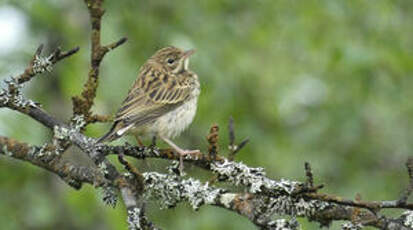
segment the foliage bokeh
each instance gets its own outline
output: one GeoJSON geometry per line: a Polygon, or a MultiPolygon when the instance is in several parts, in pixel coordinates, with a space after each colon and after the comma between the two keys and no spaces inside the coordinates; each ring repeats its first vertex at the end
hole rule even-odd
{"type": "MultiPolygon", "coordinates": [[[[202,90],[197,115],[192,125],[176,142],[183,146],[206,150],[205,136],[212,122],[221,126],[221,153],[226,151],[228,118],[233,115],[238,138],[249,137],[251,141],[236,159],[251,165],[264,167],[270,177],[303,180],[303,161],[311,162],[317,181],[326,184],[325,191],[351,198],[357,193],[370,200],[396,199],[408,181],[403,164],[413,148],[413,75],[413,1],[341,1],[319,0],[297,1],[248,0],[170,1],[106,1],[105,3],[106,13],[103,19],[102,40],[105,45],[125,35],[129,39],[127,43],[106,56],[102,65],[100,84],[94,110],[102,114],[113,114],[135,78],[140,65],[157,49],[169,45],[198,50],[191,62],[191,68],[199,74],[202,90]]],[[[0,52],[0,79],[22,71],[37,46],[44,42],[49,50],[59,46],[66,50],[80,45],[81,52],[55,66],[54,72],[37,77],[27,85],[26,94],[42,104],[45,109],[62,119],[71,117],[71,96],[79,94],[87,76],[90,50],[90,26],[87,11],[82,1],[35,1],[1,0],[0,9],[12,9],[24,17],[26,31],[18,46],[7,52],[0,52]]],[[[121,205],[114,209],[104,206],[92,186],[84,186],[80,192],[74,190],[49,173],[28,164],[0,157],[0,229],[126,229],[125,212],[121,205]]],[[[174,210],[149,209],[151,218],[162,227],[169,229],[253,229],[252,224],[236,214],[212,207],[204,207],[196,214],[183,204],[174,210]]],[[[0,135],[5,135],[39,145],[51,138],[49,131],[25,116],[3,109],[0,113],[0,135]]],[[[107,131],[109,124],[90,125],[86,134],[97,137],[107,131]]],[[[318,229],[317,225],[300,219],[304,229],[318,229]]],[[[156,169],[163,162],[148,162],[156,169]]],[[[72,149],[73,160],[80,156],[72,149]]]]}

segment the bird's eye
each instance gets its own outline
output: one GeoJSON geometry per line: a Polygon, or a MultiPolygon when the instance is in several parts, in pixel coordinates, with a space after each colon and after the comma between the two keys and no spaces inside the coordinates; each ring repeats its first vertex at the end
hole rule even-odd
{"type": "Polygon", "coordinates": [[[174,59],[170,58],[168,58],[167,61],[168,64],[170,64],[174,63],[174,59]]]}

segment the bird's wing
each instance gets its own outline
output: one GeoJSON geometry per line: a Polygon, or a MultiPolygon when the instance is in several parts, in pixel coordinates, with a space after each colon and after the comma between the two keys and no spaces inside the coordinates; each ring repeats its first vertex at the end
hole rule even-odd
{"type": "Polygon", "coordinates": [[[162,71],[148,67],[143,67],[140,72],[138,77],[121,106],[116,115],[115,122],[123,122],[122,127],[127,127],[131,125],[135,126],[139,126],[151,121],[171,111],[182,104],[189,99],[191,92],[191,88],[189,85],[180,83],[175,75],[169,75],[162,71]]]}

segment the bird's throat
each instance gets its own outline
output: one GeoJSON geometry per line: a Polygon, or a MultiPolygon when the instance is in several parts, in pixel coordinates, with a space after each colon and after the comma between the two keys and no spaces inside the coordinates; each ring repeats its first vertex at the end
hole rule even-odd
{"type": "Polygon", "coordinates": [[[176,74],[181,73],[188,70],[189,64],[189,58],[185,58],[185,59],[180,60],[179,65],[174,69],[173,73],[176,74]]]}

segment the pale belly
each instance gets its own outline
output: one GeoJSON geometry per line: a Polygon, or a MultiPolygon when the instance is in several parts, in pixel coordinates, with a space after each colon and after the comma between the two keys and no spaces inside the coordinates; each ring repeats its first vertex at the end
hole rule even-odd
{"type": "Polygon", "coordinates": [[[158,118],[154,121],[145,125],[136,128],[132,128],[129,132],[135,135],[144,136],[142,137],[162,136],[168,138],[173,138],[177,136],[187,128],[191,124],[196,113],[197,105],[197,101],[198,97],[194,97],[194,98],[172,111],[158,118]]]}

